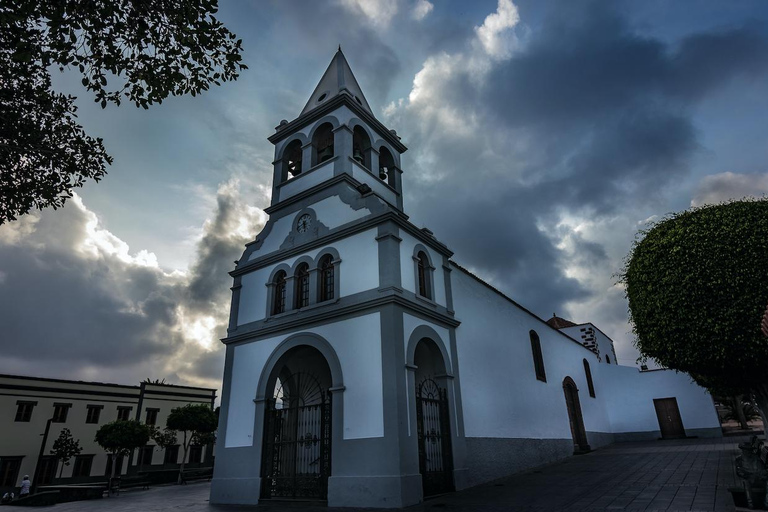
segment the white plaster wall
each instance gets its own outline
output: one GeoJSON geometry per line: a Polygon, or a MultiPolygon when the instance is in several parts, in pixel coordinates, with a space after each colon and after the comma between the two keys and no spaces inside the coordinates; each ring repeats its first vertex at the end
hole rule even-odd
{"type": "MultiPolygon", "coordinates": [[[[328,341],[336,353],[340,363],[345,387],[343,394],[344,409],[343,430],[345,439],[383,437],[383,393],[380,315],[375,313],[317,327],[301,332],[317,334],[328,341]]],[[[264,367],[271,354],[279,344],[295,332],[245,344],[235,347],[231,380],[225,448],[253,445],[256,389],[264,367]]]]}
{"type": "Polygon", "coordinates": [[[575,326],[561,329],[559,330],[578,341],[583,342],[581,337],[584,333],[583,329],[590,327],[594,329],[595,339],[598,351],[598,358],[601,364],[609,364],[618,365],[618,363],[612,341],[601,331],[593,324],[589,322],[575,326]],[[607,355],[610,359],[605,359],[607,355]]]}
{"type": "Polygon", "coordinates": [[[720,428],[720,423],[712,399],[707,391],[693,382],[687,374],[668,370],[658,370],[642,372],[633,367],[602,364],[599,371],[600,387],[605,389],[606,404],[614,432],[640,432],[659,431],[659,425],[653,402],[656,398],[676,398],[684,427],[688,429],[711,428],[720,428]]]}
{"type": "MultiPolygon", "coordinates": [[[[340,285],[339,296],[346,296],[379,287],[378,269],[378,245],[375,239],[376,235],[376,229],[370,229],[344,239],[336,241],[329,246],[336,248],[342,261],[340,268],[340,285]]],[[[267,293],[268,289],[266,285],[273,270],[279,263],[242,275],[241,282],[240,303],[238,313],[238,326],[251,322],[261,320],[266,316],[267,293]]],[[[291,267],[298,258],[308,254],[313,259],[325,248],[319,248],[287,259],[282,261],[291,267]]]]}
{"type": "Polygon", "coordinates": [[[279,199],[282,201],[308,189],[332,178],[334,170],[334,160],[324,162],[324,163],[309,172],[303,173],[282,185],[279,191],[279,199]]]}
{"type": "Polygon", "coordinates": [[[508,301],[459,269],[454,267],[451,277],[456,316],[462,323],[456,330],[465,429],[467,437],[559,439],[572,439],[562,385],[565,376],[570,376],[577,384],[586,431],[610,432],[610,424],[604,402],[605,389],[595,381],[597,399],[589,396],[582,359],[587,359],[593,371],[599,365],[594,354],[508,301]],[[535,330],[540,338],[547,380],[546,384],[536,379],[529,335],[529,330],[535,330]]]}
{"type": "MultiPolygon", "coordinates": [[[[331,230],[345,224],[364,217],[370,214],[370,210],[366,208],[354,209],[349,205],[343,202],[339,196],[331,196],[311,205],[316,214],[318,220],[331,230]]],[[[294,214],[283,217],[275,221],[270,233],[263,238],[262,246],[251,254],[248,259],[250,261],[278,250],[291,231],[294,222],[300,211],[294,214]]]]}
{"type": "MultiPolygon", "coordinates": [[[[400,236],[402,240],[400,244],[401,272],[401,283],[403,288],[411,292],[416,293],[416,282],[415,269],[413,257],[414,249],[419,241],[408,233],[401,231],[400,236]]],[[[446,306],[446,300],[445,281],[442,255],[423,244],[427,249],[433,266],[435,267],[433,274],[435,294],[434,301],[438,304],[446,306]]]]}

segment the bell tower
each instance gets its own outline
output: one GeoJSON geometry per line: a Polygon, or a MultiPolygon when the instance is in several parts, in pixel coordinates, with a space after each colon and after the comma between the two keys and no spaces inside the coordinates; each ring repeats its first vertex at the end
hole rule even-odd
{"type": "Polygon", "coordinates": [[[275,145],[274,171],[271,209],[275,210],[293,198],[334,177],[345,174],[370,187],[371,191],[396,209],[403,210],[400,156],[407,150],[394,130],[389,130],[376,119],[340,47],[300,114],[292,121],[282,120],[269,140],[275,145]]]}
{"type": "Polygon", "coordinates": [[[407,150],[396,133],[377,120],[343,53],[339,48],[297,119],[281,122],[269,140],[275,147],[272,197],[265,226],[234,263],[230,321],[225,339],[226,353],[215,472],[211,490],[212,503],[255,504],[260,500],[303,499],[327,500],[330,506],[371,507],[400,507],[417,503],[424,497],[464,486],[464,444],[458,374],[454,371],[456,318],[453,309],[449,258],[453,253],[428,230],[414,226],[403,211],[401,155],[407,150]]]}

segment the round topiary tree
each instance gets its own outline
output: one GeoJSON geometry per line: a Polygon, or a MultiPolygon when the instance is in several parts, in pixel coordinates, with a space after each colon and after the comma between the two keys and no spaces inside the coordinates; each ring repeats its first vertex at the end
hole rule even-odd
{"type": "Polygon", "coordinates": [[[643,355],[666,367],[687,372],[702,386],[753,394],[764,417],[768,410],[768,340],[761,332],[761,318],[768,302],[768,200],[743,200],[723,204],[699,207],[671,215],[640,233],[631,250],[620,278],[625,285],[636,346],[643,355]]]}
{"type": "Polygon", "coordinates": [[[117,420],[103,425],[97,430],[94,441],[108,453],[112,460],[112,471],[111,478],[115,478],[115,461],[117,456],[128,456],[132,450],[145,446],[148,442],[150,438],[151,430],[147,425],[131,420],[127,421],[117,420]]]}

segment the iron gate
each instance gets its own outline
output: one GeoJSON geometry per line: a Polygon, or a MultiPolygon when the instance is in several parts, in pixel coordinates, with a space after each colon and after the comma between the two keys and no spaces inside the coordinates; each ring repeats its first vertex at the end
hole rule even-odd
{"type": "Polygon", "coordinates": [[[277,386],[274,399],[268,400],[265,412],[264,439],[264,455],[262,465],[262,487],[261,498],[316,499],[327,499],[327,483],[331,467],[331,396],[329,392],[322,390],[314,377],[302,373],[293,375],[277,386]]]}
{"type": "Polygon", "coordinates": [[[416,388],[417,424],[420,472],[422,477],[424,497],[454,491],[450,425],[447,391],[440,388],[432,378],[426,378],[416,388]]]}

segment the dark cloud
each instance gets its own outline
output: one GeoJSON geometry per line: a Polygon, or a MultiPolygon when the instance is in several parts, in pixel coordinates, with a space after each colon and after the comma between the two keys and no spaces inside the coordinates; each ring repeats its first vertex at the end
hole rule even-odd
{"type": "MultiPolygon", "coordinates": [[[[763,78],[768,70],[768,29],[754,25],[689,34],[674,43],[637,33],[629,21],[608,2],[577,2],[554,6],[511,58],[496,60],[483,56],[470,42],[461,53],[426,62],[420,93],[430,101],[407,102],[395,110],[390,119],[412,147],[404,177],[408,191],[406,209],[455,249],[459,261],[473,268],[541,315],[564,310],[567,302],[586,299],[605,290],[590,290],[587,283],[565,276],[566,254],[556,246],[562,238],[547,236],[562,216],[580,216],[594,219],[618,215],[659,201],[668,185],[685,177],[700,146],[692,112],[697,102],[739,78],[763,78]],[[479,63],[491,67],[487,75],[477,71],[479,63]]],[[[582,241],[581,249],[593,259],[592,270],[609,276],[615,272],[600,244],[582,241]]]]}

